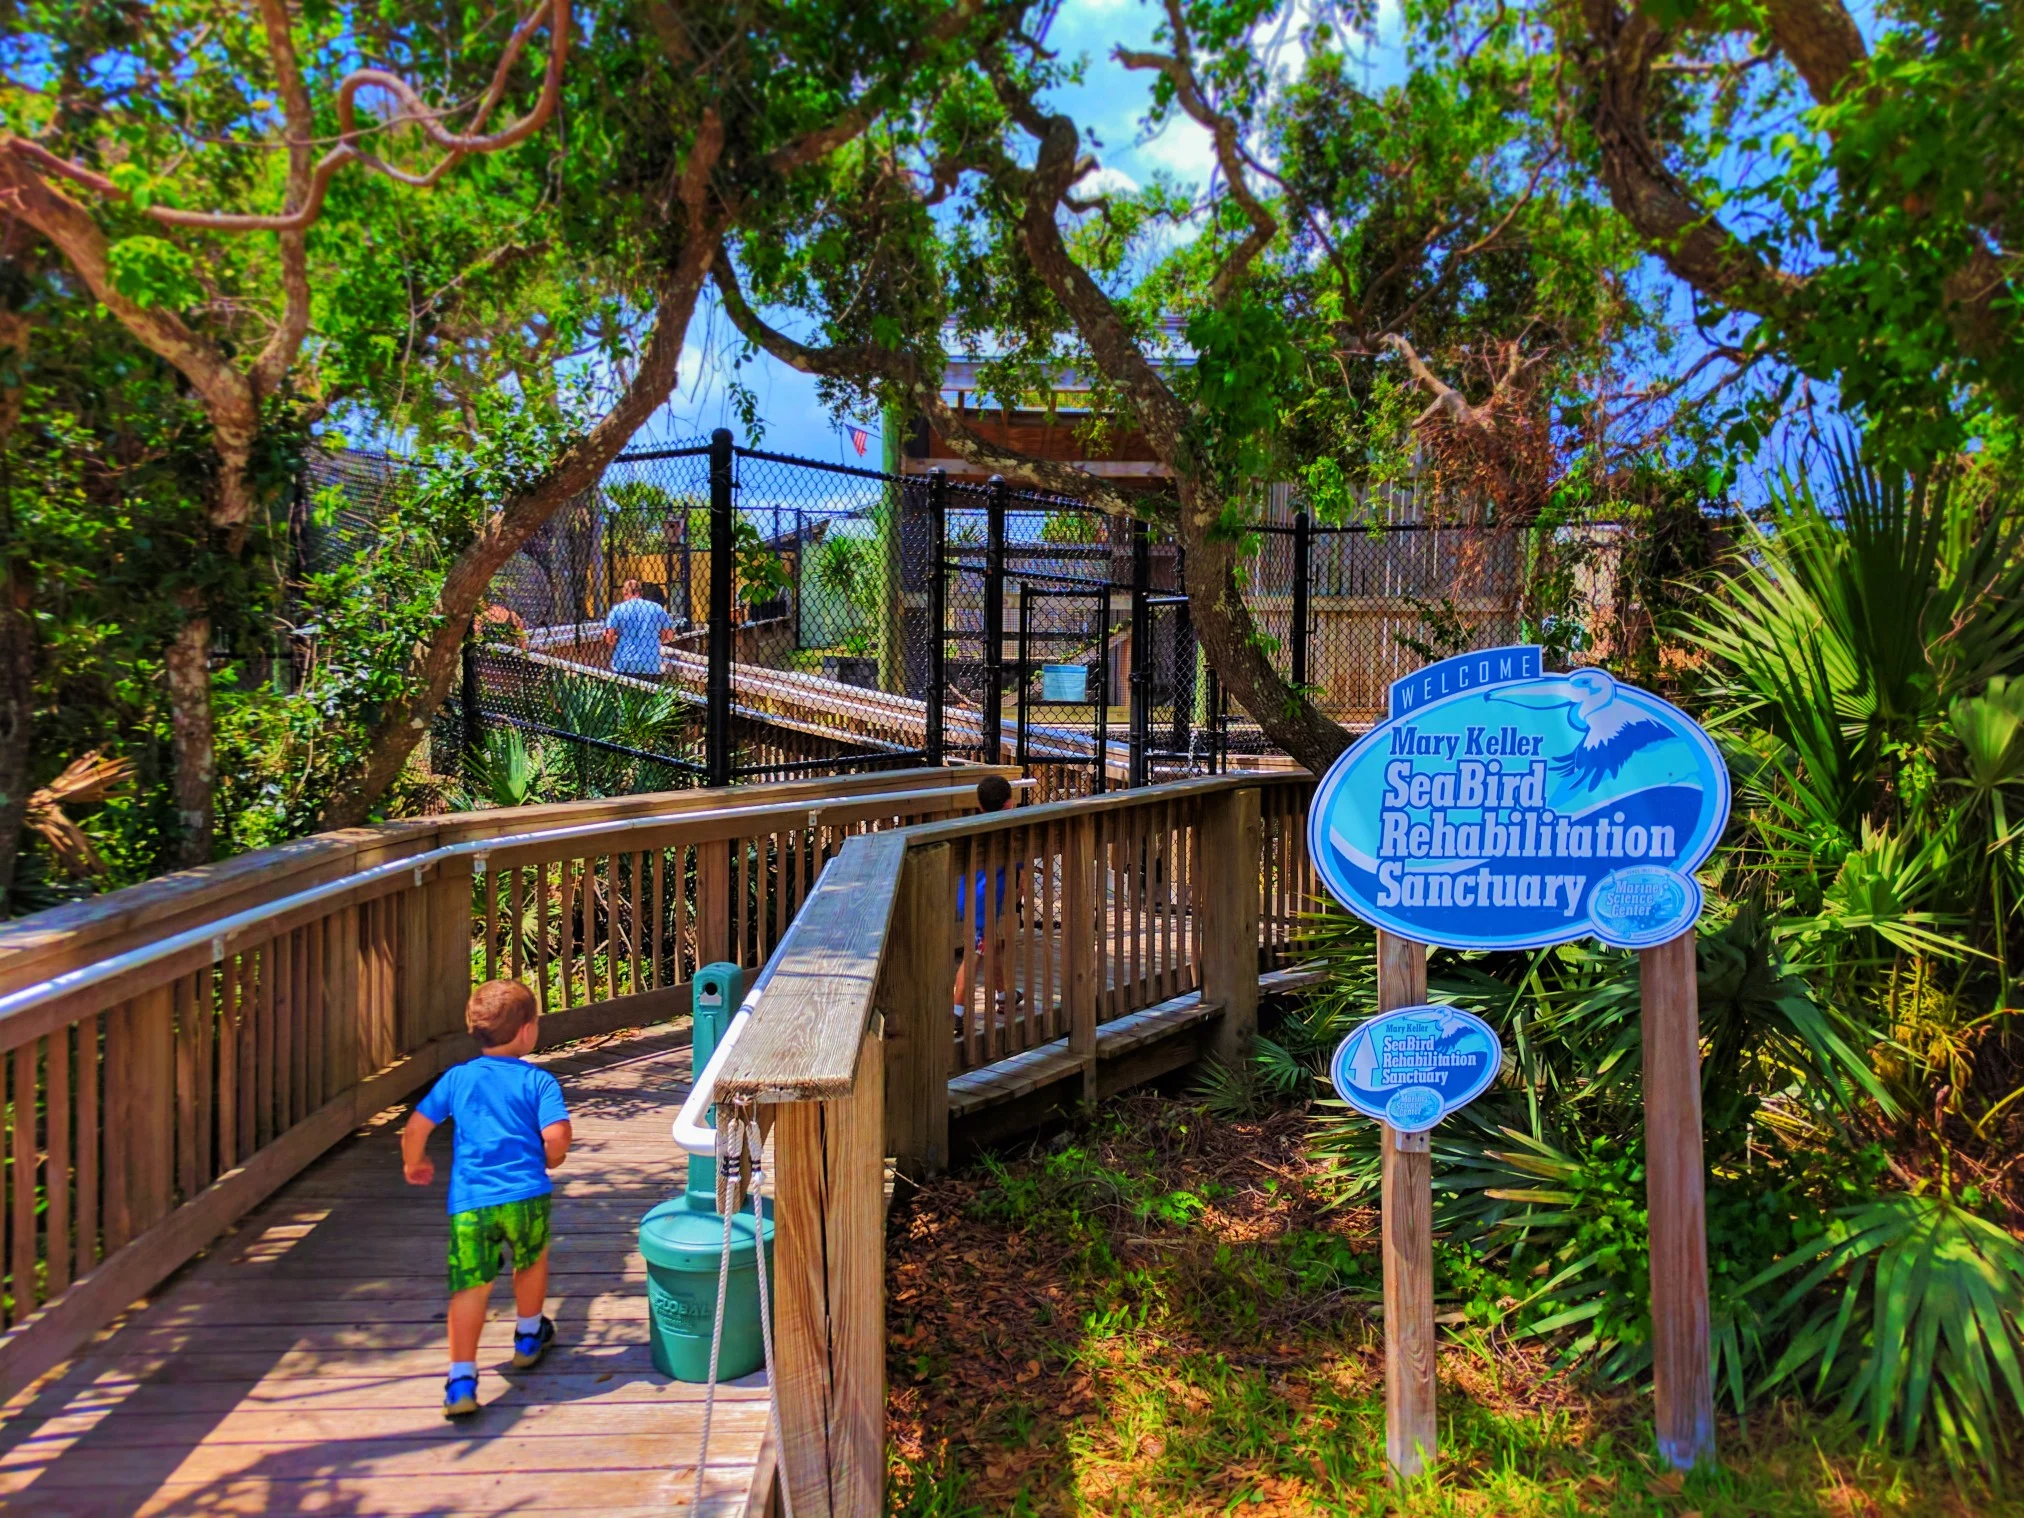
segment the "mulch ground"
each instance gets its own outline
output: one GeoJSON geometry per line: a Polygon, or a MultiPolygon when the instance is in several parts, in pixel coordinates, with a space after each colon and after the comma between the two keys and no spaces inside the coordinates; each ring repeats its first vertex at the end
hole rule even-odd
{"type": "MultiPolygon", "coordinates": [[[[1384,1467],[1381,1278],[1374,1209],[1330,1207],[1321,1171],[1307,1153],[1311,1119],[1295,1111],[1246,1122],[1219,1121],[1184,1103],[1143,1096],[1109,1106],[1093,1126],[927,1185],[894,1214],[888,1253],[888,1428],[894,1456],[892,1511],[948,1518],[1002,1514],[1299,1514],[1396,1511],[1384,1467]]],[[[1442,1347],[1443,1489],[1405,1504],[1417,1513],[1701,1513],[1680,1482],[1641,1453],[1647,1409],[1630,1395],[1594,1395],[1552,1372],[1541,1350],[1456,1327],[1442,1347]]],[[[1810,1442],[1809,1420],[1788,1410],[1755,1420],[1749,1437],[1724,1420],[1724,1453],[1757,1463],[1748,1490],[1793,1490],[1795,1502],[1762,1507],[1747,1493],[1707,1507],[1715,1513],[1885,1514],[1978,1511],[1936,1493],[1932,1504],[1892,1500],[1855,1468],[1841,1481],[1810,1442]]]]}

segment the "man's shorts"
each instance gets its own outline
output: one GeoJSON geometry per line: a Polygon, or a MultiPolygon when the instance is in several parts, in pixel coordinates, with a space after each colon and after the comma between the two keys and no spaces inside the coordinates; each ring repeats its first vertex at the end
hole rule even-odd
{"type": "Polygon", "coordinates": [[[522,1270],[538,1262],[549,1245],[551,1196],[545,1196],[488,1206],[449,1215],[448,1284],[451,1294],[492,1282],[499,1273],[502,1249],[510,1250],[513,1270],[522,1270]]]}

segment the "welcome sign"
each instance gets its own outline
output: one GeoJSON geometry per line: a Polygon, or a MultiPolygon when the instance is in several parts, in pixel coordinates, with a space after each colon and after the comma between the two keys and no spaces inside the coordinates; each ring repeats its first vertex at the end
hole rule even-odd
{"type": "Polygon", "coordinates": [[[1668,941],[1698,920],[1703,894],[1692,873],[1711,853],[1727,820],[1731,790],[1722,757],[1698,725],[1672,705],[1592,667],[1548,674],[1539,647],[1521,645],[1455,656],[1393,683],[1389,717],[1336,761],[1318,787],[1309,815],[1309,852],[1326,887],[1352,914],[1409,940],[1455,948],[1531,948],[1592,936],[1611,946],[1640,949],[1668,941]]]}

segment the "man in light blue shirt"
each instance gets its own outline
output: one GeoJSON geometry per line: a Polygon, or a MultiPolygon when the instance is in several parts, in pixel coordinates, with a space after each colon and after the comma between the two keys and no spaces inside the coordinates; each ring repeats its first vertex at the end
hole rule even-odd
{"type": "Polygon", "coordinates": [[[605,643],[611,650],[611,667],[616,673],[657,680],[662,672],[662,642],[674,629],[674,621],[662,606],[641,596],[640,582],[631,578],[622,585],[622,599],[610,609],[606,619],[605,643]]]}

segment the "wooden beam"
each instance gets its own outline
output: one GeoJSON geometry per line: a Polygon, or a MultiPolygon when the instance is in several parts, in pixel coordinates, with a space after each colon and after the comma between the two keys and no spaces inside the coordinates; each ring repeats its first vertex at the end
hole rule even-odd
{"type": "Polygon", "coordinates": [[[1640,951],[1655,1422],[1661,1456],[1683,1471],[1716,1456],[1711,1370],[1695,931],[1691,929],[1668,943],[1640,951]]]}
{"type": "MultiPolygon", "coordinates": [[[[809,801],[835,803],[866,795],[909,790],[955,802],[965,796],[991,766],[921,768],[779,782],[725,791],[700,789],[475,812],[389,823],[315,836],[167,876],[0,925],[0,993],[5,993],[285,895],[360,873],[371,867],[443,846],[529,832],[738,807],[786,807],[809,801]]],[[[289,925],[268,927],[266,936],[286,930],[289,925]]],[[[50,1031],[40,1026],[24,1039],[50,1031]]],[[[198,967],[195,960],[172,973],[198,967]]]]}
{"type": "Polygon", "coordinates": [[[839,1098],[852,1093],[890,929],[893,904],[908,838],[898,831],[850,838],[832,861],[776,951],[773,974],[759,1008],[728,1057],[719,1079],[719,1090],[727,1096],[747,1095],[763,1103],[839,1098]]]}
{"type": "Polygon", "coordinates": [[[942,844],[907,854],[894,902],[892,932],[880,979],[877,1003],[888,1031],[885,1057],[888,1145],[899,1172],[913,1181],[942,1172],[949,1165],[949,1079],[952,1060],[952,952],[955,942],[954,901],[950,845],[942,844]]]}
{"type": "Polygon", "coordinates": [[[781,1420],[780,1476],[794,1511],[803,1518],[849,1518],[881,1512],[885,1471],[883,1042],[875,1029],[864,1041],[857,1087],[836,1100],[792,1103],[775,1109],[776,1396],[781,1420]]]}
{"type": "Polygon", "coordinates": [[[1201,967],[1203,1001],[1222,1004],[1224,1012],[1213,1046],[1215,1058],[1232,1067],[1249,1057],[1257,1023],[1261,889],[1259,866],[1263,839],[1259,789],[1250,785],[1208,795],[1201,803],[1200,857],[1207,862],[1196,896],[1202,913],[1201,967]]]}
{"type": "Polygon", "coordinates": [[[731,845],[729,839],[721,839],[696,844],[696,903],[694,923],[698,967],[733,959],[731,919],[732,904],[731,845]]]}
{"type": "Polygon", "coordinates": [[[1100,987],[1097,968],[1102,927],[1097,910],[1097,833],[1094,818],[1078,817],[1066,821],[1063,830],[1066,841],[1062,858],[1063,884],[1061,922],[1063,973],[1062,997],[1068,1012],[1068,1047],[1082,1069],[1081,1100],[1087,1103],[1096,1099],[1098,1072],[1097,1030],[1100,987]]]}
{"type": "MultiPolygon", "coordinates": [[[[1397,1479],[1415,1478],[1434,1464],[1437,1448],[1437,1387],[1431,1245],[1431,1173],[1428,1135],[1399,1135],[1388,1125],[1381,1125],[1382,1165],[1382,1244],[1385,1333],[1387,1455],[1397,1479]]],[[[1378,936],[1378,999],[1381,1012],[1419,1004],[1426,999],[1426,947],[1381,931],[1378,936]]]]}

